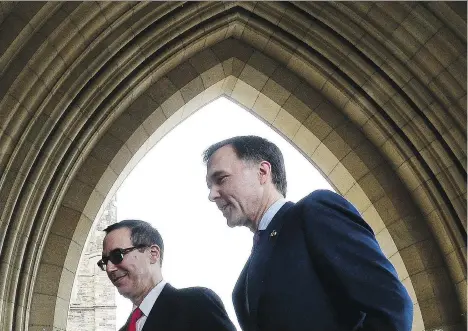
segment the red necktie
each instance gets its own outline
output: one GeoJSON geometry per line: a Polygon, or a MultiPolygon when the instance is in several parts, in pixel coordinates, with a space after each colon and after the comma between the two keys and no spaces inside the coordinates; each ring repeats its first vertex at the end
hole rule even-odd
{"type": "Polygon", "coordinates": [[[136,323],[137,321],[143,314],[139,307],[137,307],[133,312],[131,316],[129,325],[128,330],[129,331],[136,331],[136,323]]]}

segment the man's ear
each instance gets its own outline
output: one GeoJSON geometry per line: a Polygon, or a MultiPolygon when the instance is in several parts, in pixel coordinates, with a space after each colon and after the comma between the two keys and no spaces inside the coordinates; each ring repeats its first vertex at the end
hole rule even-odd
{"type": "Polygon", "coordinates": [[[259,167],[259,176],[260,182],[261,184],[265,184],[268,180],[271,180],[271,164],[267,161],[261,161],[259,167]]]}
{"type": "Polygon", "coordinates": [[[159,261],[160,259],[160,247],[157,245],[152,245],[150,248],[150,252],[151,260],[150,258],[151,263],[155,263],[159,261]]]}

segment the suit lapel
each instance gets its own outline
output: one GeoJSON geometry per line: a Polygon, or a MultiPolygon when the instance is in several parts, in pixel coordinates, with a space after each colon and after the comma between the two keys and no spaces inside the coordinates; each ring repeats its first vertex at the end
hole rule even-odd
{"type": "Polygon", "coordinates": [[[130,319],[130,317],[129,317],[124,325],[125,326],[123,326],[118,330],[121,331],[126,331],[128,330],[128,326],[130,319]]]}
{"type": "Polygon", "coordinates": [[[173,300],[176,295],[176,289],[169,284],[166,284],[160,294],[153,306],[149,314],[142,330],[142,331],[161,330],[168,330],[168,324],[170,321],[171,311],[174,307],[173,300]]]}
{"type": "Polygon", "coordinates": [[[286,202],[273,218],[264,233],[261,237],[257,247],[249,259],[250,263],[246,272],[246,277],[248,277],[248,286],[249,308],[251,321],[255,326],[258,308],[258,304],[260,296],[263,290],[264,280],[265,277],[269,268],[269,264],[278,238],[281,233],[281,229],[284,223],[284,215],[289,208],[294,205],[292,202],[286,202]]]}

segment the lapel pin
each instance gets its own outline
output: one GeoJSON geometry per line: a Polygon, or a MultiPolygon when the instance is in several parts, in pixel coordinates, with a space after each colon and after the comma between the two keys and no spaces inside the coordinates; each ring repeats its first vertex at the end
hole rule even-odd
{"type": "Polygon", "coordinates": [[[276,230],[274,230],[270,233],[270,237],[275,237],[277,234],[276,230]]]}

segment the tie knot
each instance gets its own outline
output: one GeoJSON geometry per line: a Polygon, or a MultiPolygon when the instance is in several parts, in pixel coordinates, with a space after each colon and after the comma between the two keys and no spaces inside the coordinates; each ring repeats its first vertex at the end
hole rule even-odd
{"type": "Polygon", "coordinates": [[[263,232],[265,231],[263,230],[257,230],[254,235],[253,242],[254,246],[257,245],[263,232]]]}

